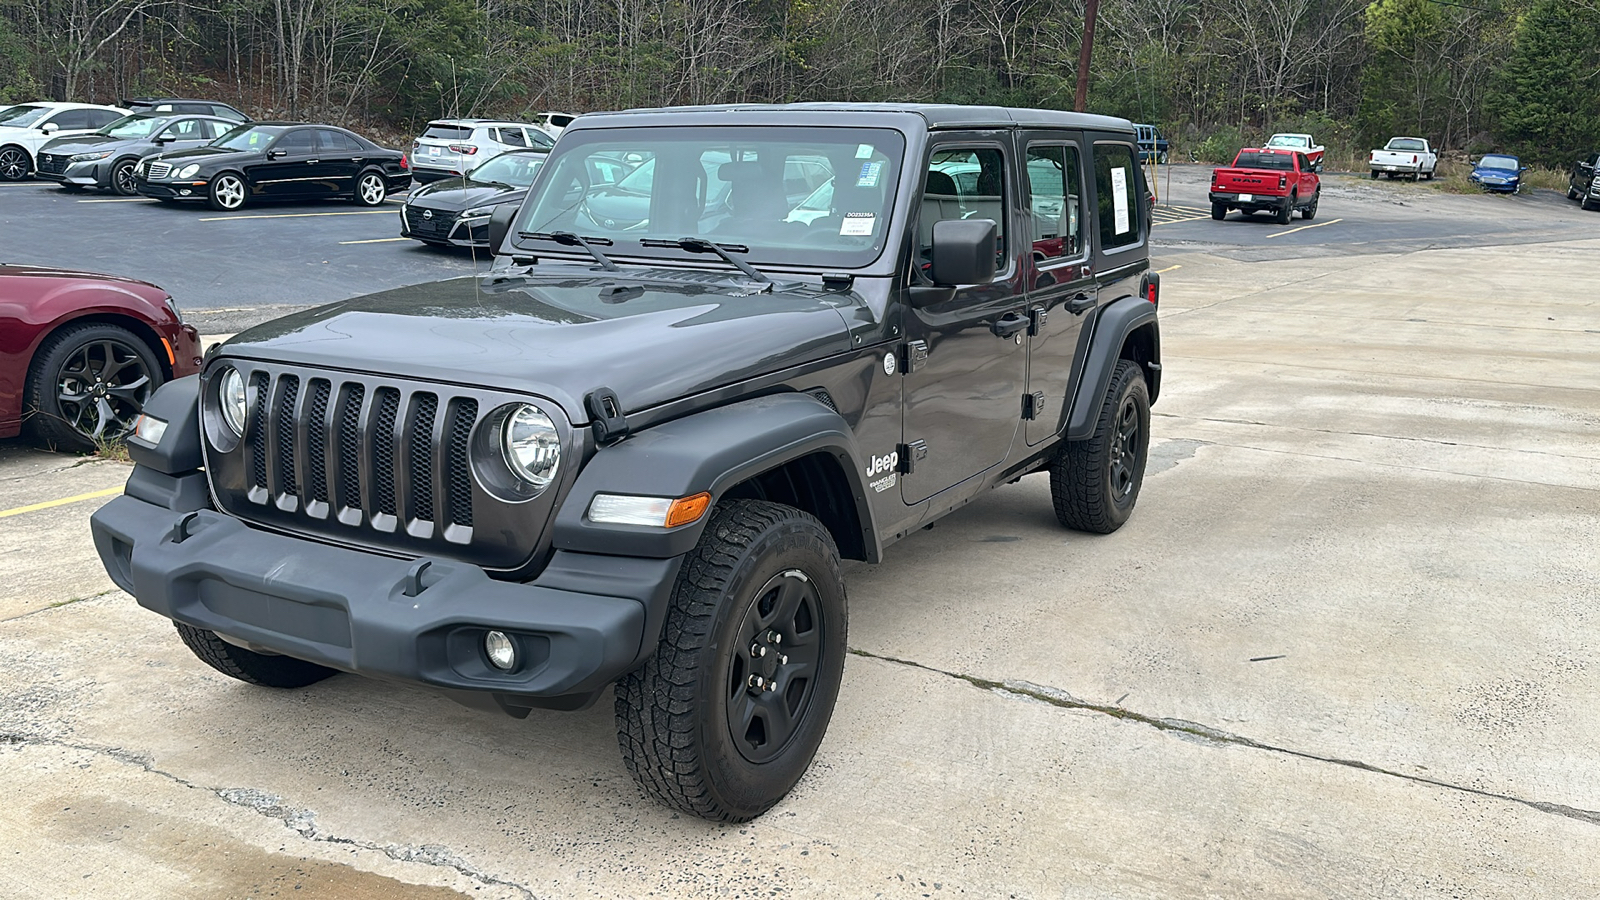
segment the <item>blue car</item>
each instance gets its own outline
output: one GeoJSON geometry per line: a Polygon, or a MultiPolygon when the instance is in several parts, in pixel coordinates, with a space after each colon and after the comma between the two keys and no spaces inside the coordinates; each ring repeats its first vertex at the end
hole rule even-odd
{"type": "Polygon", "coordinates": [[[1477,164],[1469,177],[1470,181],[1478,185],[1488,192],[1517,193],[1520,187],[1520,176],[1527,167],[1521,166],[1518,157],[1500,154],[1490,154],[1484,156],[1477,164]]]}

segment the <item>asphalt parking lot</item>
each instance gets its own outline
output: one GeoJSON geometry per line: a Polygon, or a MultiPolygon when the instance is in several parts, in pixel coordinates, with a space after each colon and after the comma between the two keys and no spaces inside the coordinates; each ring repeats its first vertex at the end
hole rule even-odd
{"type": "MultiPolygon", "coordinates": [[[[1132,522],[1106,538],[1065,532],[1056,526],[1042,475],[1002,488],[893,549],[881,566],[849,569],[851,654],[833,723],[812,771],[778,808],[751,824],[725,828],[678,816],[640,797],[617,756],[609,706],[512,720],[466,710],[429,693],[342,675],[295,694],[250,689],[194,661],[168,625],[109,584],[90,545],[86,516],[127,477],[123,463],[42,453],[0,441],[0,858],[0,897],[663,897],[667,896],[1191,898],[1592,898],[1600,855],[1600,564],[1600,218],[1545,192],[1514,197],[1444,196],[1424,186],[1332,178],[1314,222],[1210,221],[1202,169],[1176,166],[1152,265],[1163,272],[1164,381],[1144,488],[1132,522]]],[[[399,243],[344,243],[395,235],[392,214],[201,222],[215,213],[135,203],[79,204],[43,186],[0,187],[0,256],[151,277],[224,331],[287,307],[472,270],[473,259],[399,243]]],[[[329,205],[248,209],[245,214],[340,212],[329,205]]]]}

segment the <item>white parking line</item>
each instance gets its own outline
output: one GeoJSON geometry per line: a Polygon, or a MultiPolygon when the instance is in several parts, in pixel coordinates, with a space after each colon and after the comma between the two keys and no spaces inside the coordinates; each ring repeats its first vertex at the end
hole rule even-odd
{"type": "Polygon", "coordinates": [[[198,220],[203,222],[218,221],[227,221],[251,219],[271,219],[305,217],[345,216],[352,215],[396,215],[392,210],[362,210],[356,211],[309,213],[287,214],[264,214],[209,217],[203,217],[198,220]]]}
{"type": "Polygon", "coordinates": [[[411,239],[404,237],[391,237],[391,238],[345,241],[339,242],[340,245],[373,244],[377,243],[405,241],[411,239]]]}
{"type": "Polygon", "coordinates": [[[1335,224],[1342,221],[1342,217],[1309,225],[1306,225],[1280,232],[1273,233],[1266,236],[1270,239],[1312,228],[1335,224]]]}

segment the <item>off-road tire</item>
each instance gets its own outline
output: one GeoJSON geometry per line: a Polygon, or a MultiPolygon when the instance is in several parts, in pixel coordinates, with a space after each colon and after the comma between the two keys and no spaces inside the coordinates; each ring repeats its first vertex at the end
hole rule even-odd
{"type": "Polygon", "coordinates": [[[1139,364],[1122,359],[1115,368],[1092,436],[1087,440],[1065,442],[1049,465],[1052,502],[1059,522],[1067,528],[1104,534],[1114,532],[1128,520],[1137,500],[1146,464],[1149,439],[1150,407],[1148,389],[1139,364]],[[1119,441],[1119,430],[1130,407],[1138,431],[1126,457],[1117,451],[1124,442],[1119,441]],[[1126,473],[1119,473],[1113,468],[1114,456],[1121,457],[1126,473]]]}
{"type": "Polygon", "coordinates": [[[288,689],[305,687],[337,674],[336,670],[290,657],[262,654],[238,647],[223,640],[214,633],[175,621],[174,624],[182,640],[199,659],[223,674],[254,685],[288,689]]]}
{"type": "Polygon", "coordinates": [[[1211,206],[1211,219],[1221,221],[1225,219],[1227,213],[1227,209],[1226,205],[1214,202],[1211,206]]]}
{"type": "Polygon", "coordinates": [[[846,648],[846,598],[836,545],[817,518],[791,507],[758,500],[732,500],[716,506],[695,549],[687,555],[673,589],[658,649],[644,665],[620,679],[615,688],[615,717],[623,763],[645,793],[672,807],[712,821],[739,822],[756,818],[783,798],[806,771],[825,733],[838,692],[846,648]],[[770,629],[784,627],[780,590],[811,591],[808,631],[797,626],[782,644],[784,668],[775,676],[773,698],[790,709],[788,698],[800,672],[789,669],[789,653],[814,654],[815,662],[790,714],[796,724],[788,736],[758,750],[775,756],[752,763],[748,730],[742,742],[733,735],[730,712],[752,702],[745,696],[765,697],[750,686],[752,656],[741,635],[752,626],[758,635],[769,634],[769,626],[753,626],[764,615],[776,616],[770,629]]]}
{"type": "Polygon", "coordinates": [[[1371,170],[1370,174],[1371,180],[1377,180],[1380,175],[1379,171],[1375,170],[1371,170]]]}
{"type": "Polygon", "coordinates": [[[1569,187],[1566,193],[1567,199],[1574,201],[1580,200],[1580,194],[1575,188],[1569,185],[1569,187]]]}
{"type": "Polygon", "coordinates": [[[1294,210],[1297,204],[1297,196],[1291,195],[1287,204],[1276,212],[1276,220],[1278,224],[1288,224],[1292,218],[1294,210]]]}
{"type": "Polygon", "coordinates": [[[1300,209],[1302,220],[1313,220],[1316,215],[1320,199],[1320,188],[1314,195],[1310,203],[1300,209]]]}
{"type": "Polygon", "coordinates": [[[107,401],[114,414],[121,416],[126,427],[118,426],[115,433],[103,433],[101,437],[107,442],[120,439],[141,406],[164,381],[166,374],[153,350],[140,337],[117,325],[90,322],[64,325],[41,343],[30,364],[24,388],[23,426],[33,442],[44,448],[91,452],[97,449],[96,439],[73,426],[71,412],[62,405],[60,386],[67,366],[87,345],[107,344],[124,349],[136,357],[147,381],[142,390],[134,390],[132,399],[126,391],[107,401]]]}

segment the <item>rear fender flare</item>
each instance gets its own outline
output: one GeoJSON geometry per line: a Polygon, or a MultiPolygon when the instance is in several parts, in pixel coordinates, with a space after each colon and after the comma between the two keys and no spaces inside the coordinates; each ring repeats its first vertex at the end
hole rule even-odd
{"type": "Polygon", "coordinates": [[[675,498],[710,492],[714,504],[731,488],[786,463],[819,453],[835,458],[846,482],[869,559],[877,559],[881,546],[867,500],[864,470],[852,431],[839,414],[807,394],[787,393],[746,400],[683,417],[631,435],[619,444],[603,448],[584,466],[557,514],[552,535],[554,549],[608,555],[664,558],[682,555],[696,546],[708,517],[674,529],[595,523],[586,516],[596,493],[675,498]]]}
{"type": "Polygon", "coordinates": [[[1064,437],[1070,441],[1085,440],[1091,437],[1114,369],[1130,336],[1139,329],[1148,327],[1151,340],[1151,359],[1142,361],[1152,403],[1158,394],[1160,381],[1160,352],[1157,310],[1155,305],[1140,297],[1128,296],[1114,301],[1102,309],[1096,322],[1085,366],[1074,398],[1064,437]]]}

